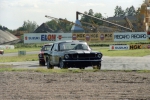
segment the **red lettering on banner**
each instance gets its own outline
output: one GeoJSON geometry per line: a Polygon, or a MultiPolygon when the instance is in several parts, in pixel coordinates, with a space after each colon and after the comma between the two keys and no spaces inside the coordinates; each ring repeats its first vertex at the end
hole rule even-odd
{"type": "Polygon", "coordinates": [[[52,35],[54,34],[50,35],[50,33],[47,37],[47,38],[49,41],[54,40],[56,40],[56,35],[52,35]]]}

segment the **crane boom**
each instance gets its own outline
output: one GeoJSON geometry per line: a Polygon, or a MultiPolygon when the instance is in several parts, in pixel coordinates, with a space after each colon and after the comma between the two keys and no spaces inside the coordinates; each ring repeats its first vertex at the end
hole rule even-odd
{"type": "Polygon", "coordinates": [[[128,18],[126,17],[124,17],[125,21],[127,22],[129,26],[132,31],[133,32],[134,32],[133,28],[134,28],[132,24],[128,18]]]}
{"type": "Polygon", "coordinates": [[[63,28],[55,21],[60,21],[58,19],[50,16],[45,15],[47,16],[44,16],[50,19],[53,19],[55,23],[56,23],[59,28],[63,30],[63,32],[65,32],[64,28],[63,28]]]}
{"type": "Polygon", "coordinates": [[[79,13],[80,14],[88,16],[101,21],[114,25],[122,28],[128,30],[132,31],[132,29],[128,28],[118,24],[108,21],[107,21],[103,19],[99,18],[86,14],[82,13],[77,11],[76,14],[77,20],[78,18],[79,13]]]}
{"type": "Polygon", "coordinates": [[[89,31],[91,31],[91,29],[85,27],[78,24],[72,22],[65,19],[52,17],[50,16],[45,15],[45,17],[46,17],[60,21],[67,23],[72,24],[79,27],[89,31]]]}

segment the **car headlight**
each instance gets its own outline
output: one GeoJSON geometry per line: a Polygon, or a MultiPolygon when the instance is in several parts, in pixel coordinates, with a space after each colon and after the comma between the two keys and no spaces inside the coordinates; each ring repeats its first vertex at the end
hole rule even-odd
{"type": "Polygon", "coordinates": [[[102,58],[102,54],[98,53],[100,54],[97,54],[98,59],[99,58],[102,58]]]}
{"type": "Polygon", "coordinates": [[[67,53],[64,57],[65,59],[69,59],[69,55],[67,53]]]}

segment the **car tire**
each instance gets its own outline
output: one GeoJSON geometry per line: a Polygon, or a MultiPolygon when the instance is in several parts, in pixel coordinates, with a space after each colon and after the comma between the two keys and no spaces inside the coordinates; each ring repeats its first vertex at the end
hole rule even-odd
{"type": "Polygon", "coordinates": [[[42,64],[41,60],[40,62],[39,60],[39,66],[43,65],[42,64]]]}
{"type": "Polygon", "coordinates": [[[45,62],[39,61],[39,65],[41,66],[45,66],[45,62]]]}
{"type": "Polygon", "coordinates": [[[66,67],[63,61],[62,60],[61,58],[59,61],[59,67],[62,69],[68,69],[67,65],[66,67]]]}
{"type": "Polygon", "coordinates": [[[99,69],[100,71],[101,67],[101,62],[99,63],[95,66],[93,66],[93,69],[99,69]]]}
{"type": "Polygon", "coordinates": [[[54,66],[50,64],[49,58],[47,61],[47,69],[54,69],[54,66]]]}
{"type": "Polygon", "coordinates": [[[99,69],[100,71],[101,67],[101,62],[97,65],[97,69],[99,69]]]}

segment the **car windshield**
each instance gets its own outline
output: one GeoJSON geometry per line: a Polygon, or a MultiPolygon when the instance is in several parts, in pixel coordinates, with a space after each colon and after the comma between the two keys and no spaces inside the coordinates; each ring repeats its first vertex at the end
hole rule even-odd
{"type": "Polygon", "coordinates": [[[48,51],[51,47],[53,45],[46,45],[42,47],[41,51],[48,51]]]}
{"type": "Polygon", "coordinates": [[[60,48],[61,51],[66,50],[91,50],[89,46],[85,43],[75,43],[69,42],[71,43],[61,43],[59,44],[60,48]]]}

